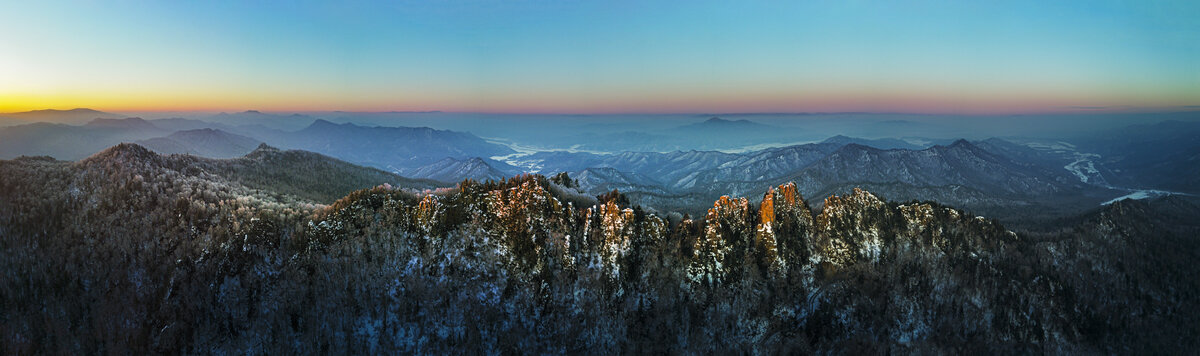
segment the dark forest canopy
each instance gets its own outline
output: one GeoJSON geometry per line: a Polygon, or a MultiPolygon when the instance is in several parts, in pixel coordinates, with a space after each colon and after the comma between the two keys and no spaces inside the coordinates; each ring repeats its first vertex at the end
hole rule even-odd
{"type": "MultiPolygon", "coordinates": [[[[300,151],[270,159],[210,160],[178,155],[162,156],[135,145],[120,145],[75,163],[30,156],[0,163],[0,335],[5,353],[183,352],[188,353],[505,353],[834,352],[1171,353],[1196,347],[1198,287],[1194,278],[1200,206],[1194,198],[1169,197],[1149,202],[1125,200],[1063,223],[1061,231],[1017,234],[989,219],[931,202],[890,202],[860,189],[825,199],[816,213],[791,183],[769,190],[760,199],[720,198],[704,216],[659,215],[628,204],[619,191],[597,197],[579,191],[569,176],[526,175],[493,182],[464,181],[451,189],[409,180],[353,191],[325,206],[321,198],[340,188],[319,187],[347,165],[310,170],[300,151]],[[270,161],[289,161],[291,180],[271,185],[270,161]]],[[[361,182],[387,178],[368,171],[361,182]]],[[[259,155],[282,154],[260,147],[259,155]]]]}

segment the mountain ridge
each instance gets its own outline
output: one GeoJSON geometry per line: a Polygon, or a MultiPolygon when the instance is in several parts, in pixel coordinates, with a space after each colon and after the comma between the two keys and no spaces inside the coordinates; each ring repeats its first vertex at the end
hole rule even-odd
{"type": "Polygon", "coordinates": [[[24,120],[47,120],[58,121],[66,123],[79,122],[83,120],[89,120],[97,118],[122,118],[123,116],[119,114],[110,113],[87,108],[75,108],[66,110],[52,109],[44,109],[19,112],[5,113],[0,113],[0,117],[14,118],[24,120]]]}
{"type": "Polygon", "coordinates": [[[200,128],[202,129],[183,130],[177,131],[167,136],[138,141],[137,143],[163,154],[193,154],[213,158],[230,158],[243,156],[250,152],[262,142],[252,138],[227,132],[222,130],[210,128],[200,128]]]}
{"type": "MultiPolygon", "coordinates": [[[[1080,219],[1076,228],[1045,234],[1017,234],[994,220],[932,202],[895,202],[861,189],[827,198],[815,213],[796,184],[786,183],[757,191],[758,203],[729,194],[713,200],[704,216],[661,215],[623,202],[618,191],[602,199],[586,199],[541,175],[523,175],[492,182],[463,181],[454,188],[420,192],[381,185],[352,190],[326,205],[223,178],[255,172],[239,165],[273,164],[296,173],[317,171],[288,157],[320,157],[311,152],[283,151],[262,143],[248,158],[218,160],[179,155],[162,156],[134,144],[120,144],[95,154],[84,163],[34,160],[0,161],[0,214],[8,253],[0,254],[0,270],[27,277],[0,279],[5,293],[3,330],[21,330],[27,351],[94,353],[111,346],[130,350],[237,351],[250,344],[265,351],[319,352],[328,343],[355,350],[469,353],[514,349],[536,352],[562,351],[565,343],[602,353],[690,351],[715,354],[761,349],[822,353],[983,352],[1164,352],[1198,345],[1191,322],[1200,312],[1194,259],[1200,256],[1194,222],[1179,229],[1164,223],[1200,211],[1200,204],[1182,197],[1153,201],[1121,201],[1080,219]],[[55,343],[66,329],[77,343],[55,343]],[[37,318],[50,309],[64,317],[37,318]],[[1154,217],[1174,210],[1183,215],[1154,217]]],[[[254,175],[276,184],[276,169],[254,175]]],[[[330,180],[314,174],[313,183],[330,180]]]]}

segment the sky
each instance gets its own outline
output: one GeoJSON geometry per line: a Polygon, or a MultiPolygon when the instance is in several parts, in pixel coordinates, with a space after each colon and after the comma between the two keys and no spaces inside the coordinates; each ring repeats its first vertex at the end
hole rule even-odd
{"type": "Polygon", "coordinates": [[[963,114],[1194,110],[1200,108],[1200,11],[1199,1],[717,1],[333,1],[49,1],[0,1],[0,112],[85,107],[108,111],[323,111],[440,111],[522,113],[863,112],[952,113],[963,114]]]}

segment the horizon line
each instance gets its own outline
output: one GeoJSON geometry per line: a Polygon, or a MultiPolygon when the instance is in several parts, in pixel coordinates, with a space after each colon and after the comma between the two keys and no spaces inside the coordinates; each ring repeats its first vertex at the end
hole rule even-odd
{"type": "Polygon", "coordinates": [[[239,110],[217,109],[123,109],[115,110],[80,107],[65,109],[49,108],[0,113],[0,115],[12,115],[45,112],[66,112],[86,110],[109,114],[120,115],[127,113],[209,113],[217,115],[222,114],[258,113],[269,114],[343,113],[352,114],[468,114],[491,115],[546,115],[579,116],[636,115],[684,116],[688,115],[703,116],[757,116],[780,115],[808,116],[827,115],[916,115],[939,116],[1016,116],[1039,115],[1116,114],[1162,114],[1200,112],[1200,105],[1183,105],[1167,107],[1149,108],[1126,106],[1073,106],[1063,107],[1058,111],[1043,110],[1037,111],[989,112],[931,112],[909,111],[771,111],[689,112],[665,112],[643,111],[615,112],[555,112],[523,111],[464,111],[442,110],[381,110],[377,111],[361,110],[263,110],[253,109],[239,110]]]}

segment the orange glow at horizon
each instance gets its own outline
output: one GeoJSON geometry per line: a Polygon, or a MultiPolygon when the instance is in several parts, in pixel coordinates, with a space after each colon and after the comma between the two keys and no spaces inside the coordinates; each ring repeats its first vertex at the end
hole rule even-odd
{"type": "Polygon", "coordinates": [[[905,91],[897,89],[855,90],[851,88],[832,88],[828,90],[799,89],[776,92],[748,89],[732,93],[695,90],[666,90],[662,87],[612,92],[527,92],[479,93],[463,96],[435,92],[394,94],[348,95],[333,93],[257,93],[233,94],[214,91],[168,92],[125,92],[26,94],[0,94],[0,114],[35,110],[85,108],[113,112],[206,112],[254,110],[280,112],[354,111],[365,112],[404,111],[431,111],[530,114],[718,113],[747,112],[871,112],[945,114],[1021,114],[1087,112],[1119,110],[1137,110],[1141,111],[1195,109],[1187,96],[1172,97],[1152,96],[1123,99],[1114,93],[1074,93],[1049,90],[1029,90],[1019,94],[1004,93],[997,90],[984,90],[973,92],[905,91]]]}

